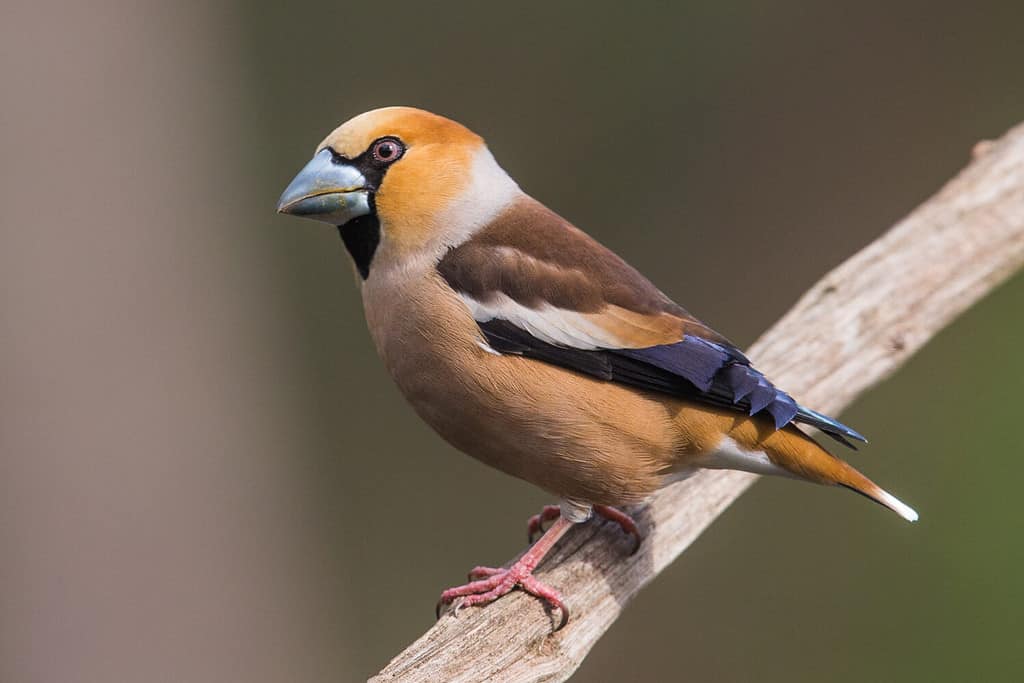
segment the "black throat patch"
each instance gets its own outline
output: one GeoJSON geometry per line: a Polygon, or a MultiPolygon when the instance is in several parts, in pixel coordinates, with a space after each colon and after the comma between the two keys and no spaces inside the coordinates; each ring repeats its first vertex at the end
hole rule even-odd
{"type": "Polygon", "coordinates": [[[371,263],[381,238],[381,228],[374,199],[389,165],[375,161],[371,152],[376,140],[368,150],[353,159],[348,159],[340,155],[331,147],[326,148],[333,155],[335,164],[348,164],[355,167],[363,176],[366,181],[366,187],[369,193],[370,214],[358,217],[338,227],[340,235],[363,280],[368,278],[371,263]]]}
{"type": "Polygon", "coordinates": [[[367,279],[371,262],[380,241],[381,233],[379,220],[375,212],[354,219],[345,224],[338,227],[340,235],[362,278],[367,279]]]}

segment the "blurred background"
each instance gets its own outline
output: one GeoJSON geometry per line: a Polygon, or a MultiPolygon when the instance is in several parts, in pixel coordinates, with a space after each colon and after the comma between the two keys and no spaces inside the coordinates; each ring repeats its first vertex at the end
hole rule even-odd
{"type": "MultiPolygon", "coordinates": [[[[333,229],[274,214],[278,194],[329,130],[364,109],[407,103],[447,114],[477,130],[524,188],[625,256],[679,302],[746,347],[811,284],[916,206],[967,162],[972,145],[1024,119],[1024,5],[1017,1],[570,3],[249,3],[8,0],[0,12],[0,207],[0,681],[355,681],[374,673],[432,623],[435,597],[476,563],[501,564],[523,546],[525,519],[548,499],[541,493],[458,454],[418,421],[386,376],[366,332],[351,266],[333,229]],[[608,209],[610,195],[632,200],[608,209]]],[[[779,480],[761,482],[632,604],[583,665],[575,680],[858,681],[1009,681],[1024,678],[1024,549],[1019,492],[1024,473],[1019,404],[1024,375],[1024,278],[1016,277],[944,332],[893,379],[865,396],[841,417],[873,440],[852,461],[923,514],[914,527],[850,494],[779,480]]]]}

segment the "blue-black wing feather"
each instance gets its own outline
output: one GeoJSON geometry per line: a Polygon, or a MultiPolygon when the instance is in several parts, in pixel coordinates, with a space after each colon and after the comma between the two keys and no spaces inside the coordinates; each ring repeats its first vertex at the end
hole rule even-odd
{"type": "Polygon", "coordinates": [[[556,345],[542,341],[510,322],[495,319],[478,324],[490,346],[499,352],[517,354],[557,365],[605,380],[685,398],[754,415],[763,412],[769,414],[777,430],[792,422],[814,426],[846,446],[854,448],[850,440],[867,441],[861,434],[834,419],[799,405],[787,394],[770,383],[739,350],[728,344],[687,335],[679,342],[639,349],[600,349],[586,350],[556,345]]]}

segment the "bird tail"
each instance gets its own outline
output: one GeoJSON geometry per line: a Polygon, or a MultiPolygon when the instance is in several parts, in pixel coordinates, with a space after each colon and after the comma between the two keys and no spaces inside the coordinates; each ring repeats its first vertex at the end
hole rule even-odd
{"type": "Polygon", "coordinates": [[[793,476],[821,484],[836,485],[850,489],[892,510],[911,523],[918,520],[917,512],[883,489],[853,467],[830,453],[812,439],[794,427],[773,432],[762,444],[771,462],[793,476]]]}

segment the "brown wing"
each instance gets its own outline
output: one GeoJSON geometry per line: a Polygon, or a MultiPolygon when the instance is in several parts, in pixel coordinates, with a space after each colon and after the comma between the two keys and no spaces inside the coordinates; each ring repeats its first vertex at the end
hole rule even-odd
{"type": "Polygon", "coordinates": [[[648,280],[618,256],[533,199],[525,198],[443,257],[437,267],[440,274],[470,308],[490,346],[499,352],[519,354],[608,380],[743,411],[751,415],[763,411],[771,415],[778,429],[794,420],[817,426],[846,444],[846,437],[863,440],[862,435],[830,418],[800,406],[789,396],[772,385],[733,344],[669,299],[648,280]]]}
{"type": "Polygon", "coordinates": [[[527,198],[502,214],[468,241],[447,254],[437,268],[453,287],[479,301],[489,301],[499,293],[530,309],[537,309],[545,305],[563,310],[608,317],[600,323],[614,329],[618,325],[651,330],[649,340],[655,343],[670,343],[690,334],[724,343],[728,342],[667,297],[640,273],[615,254],[538,202],[527,198]]]}

